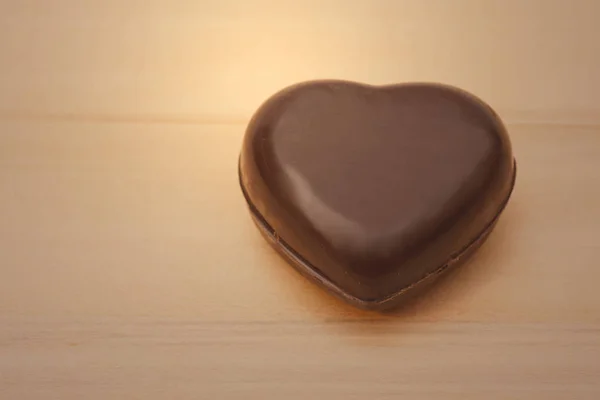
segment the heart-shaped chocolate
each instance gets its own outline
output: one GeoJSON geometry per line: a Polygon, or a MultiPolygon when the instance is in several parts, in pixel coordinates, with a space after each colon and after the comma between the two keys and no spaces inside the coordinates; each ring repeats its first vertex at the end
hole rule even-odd
{"type": "Polygon", "coordinates": [[[478,247],[490,232],[509,199],[514,184],[516,171],[510,141],[503,123],[491,108],[475,96],[451,86],[423,83],[402,84],[378,87],[343,81],[308,81],[289,87],[272,96],[257,111],[248,125],[240,157],[240,183],[252,214],[262,232],[293,266],[341,298],[361,308],[382,309],[397,305],[402,294],[429,281],[478,247]]]}

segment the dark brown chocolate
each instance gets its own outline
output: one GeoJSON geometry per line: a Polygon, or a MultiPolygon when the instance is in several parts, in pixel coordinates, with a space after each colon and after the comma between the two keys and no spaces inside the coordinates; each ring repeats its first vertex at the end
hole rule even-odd
{"type": "Polygon", "coordinates": [[[246,131],[240,158],[240,180],[242,188],[256,222],[268,239],[296,268],[348,302],[361,307],[379,309],[396,305],[400,294],[437,275],[484,241],[510,197],[516,173],[510,141],[503,123],[489,106],[469,93],[450,86],[421,83],[377,87],[342,81],[312,81],[286,88],[268,99],[254,115],[246,131]]]}

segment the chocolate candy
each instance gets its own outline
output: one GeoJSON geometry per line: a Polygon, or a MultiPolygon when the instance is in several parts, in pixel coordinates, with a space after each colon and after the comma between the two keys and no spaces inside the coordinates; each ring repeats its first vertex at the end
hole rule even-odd
{"type": "Polygon", "coordinates": [[[508,201],[514,185],[516,170],[509,138],[501,120],[487,104],[469,93],[451,86],[426,83],[411,83],[377,87],[352,82],[328,80],[305,82],[286,88],[269,98],[257,111],[249,123],[243,142],[239,165],[241,187],[255,221],[268,240],[296,268],[332,293],[361,308],[386,309],[399,304],[403,294],[430,281],[478,247],[491,231],[508,201]]]}

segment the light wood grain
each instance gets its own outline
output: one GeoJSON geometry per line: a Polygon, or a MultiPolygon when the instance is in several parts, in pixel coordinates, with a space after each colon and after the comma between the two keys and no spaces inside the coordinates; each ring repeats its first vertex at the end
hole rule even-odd
{"type": "Polygon", "coordinates": [[[187,321],[135,320],[126,319],[50,323],[10,322],[0,335],[0,370],[6,398],[31,399],[179,398],[192,399],[209,397],[228,398],[278,398],[301,399],[308,397],[343,399],[395,399],[399,397],[457,399],[504,398],[593,399],[600,395],[597,379],[600,362],[600,335],[597,327],[581,325],[443,323],[357,324],[348,322],[310,323],[275,322],[271,323],[214,323],[187,321]]]}
{"type": "Polygon", "coordinates": [[[600,50],[596,24],[600,1],[483,1],[477,0],[437,1],[209,1],[24,0],[0,2],[0,399],[182,399],[287,398],[600,399],[600,268],[600,78],[600,50]],[[343,78],[378,84],[415,80],[443,81],[471,90],[489,102],[507,122],[518,162],[518,178],[513,198],[491,238],[469,263],[450,274],[424,295],[389,316],[358,311],[332,298],[298,275],[268,247],[251,222],[237,182],[237,159],[247,119],[265,98],[285,85],[312,78],[343,78]]]}

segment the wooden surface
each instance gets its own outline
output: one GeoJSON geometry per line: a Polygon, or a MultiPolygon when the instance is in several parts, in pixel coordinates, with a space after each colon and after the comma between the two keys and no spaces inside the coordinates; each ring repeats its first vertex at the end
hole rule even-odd
{"type": "Polygon", "coordinates": [[[339,1],[267,2],[220,1],[8,0],[0,3],[0,399],[264,399],[387,399],[410,398],[471,399],[600,399],[600,97],[600,50],[596,25],[600,1],[339,1]],[[494,234],[470,263],[448,276],[426,294],[390,316],[357,311],[333,299],[298,275],[274,254],[252,224],[237,184],[236,163],[246,122],[256,107],[275,90],[301,80],[326,77],[349,79],[378,84],[414,80],[432,80],[458,85],[487,99],[507,122],[520,168],[514,196],[494,234]]]}

